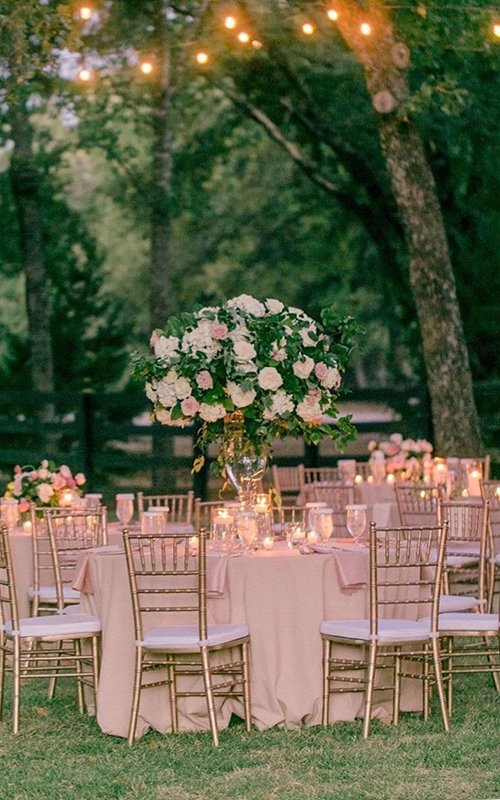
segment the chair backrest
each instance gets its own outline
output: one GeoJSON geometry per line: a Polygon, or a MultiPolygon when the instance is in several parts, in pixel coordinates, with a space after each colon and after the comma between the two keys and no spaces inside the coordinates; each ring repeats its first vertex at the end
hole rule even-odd
{"type": "Polygon", "coordinates": [[[287,531],[289,525],[299,525],[302,530],[305,530],[306,518],[306,512],[307,510],[305,506],[289,505],[283,505],[273,510],[274,527],[276,535],[285,538],[287,531]]]}
{"type": "Polygon", "coordinates": [[[437,512],[438,500],[441,495],[440,488],[421,483],[408,483],[406,484],[395,484],[395,489],[399,514],[401,525],[406,526],[419,526],[421,525],[432,526],[437,524],[437,512]]]}
{"type": "Polygon", "coordinates": [[[284,466],[272,465],[272,480],[275,491],[279,496],[288,498],[295,497],[300,493],[302,485],[301,476],[301,472],[298,466],[284,466]]]}
{"type": "Polygon", "coordinates": [[[478,457],[449,457],[446,459],[449,470],[455,473],[455,485],[457,489],[464,489],[468,488],[468,476],[467,471],[469,466],[473,464],[478,466],[481,471],[481,479],[489,481],[491,464],[490,455],[478,457]]]}
{"type": "Polygon", "coordinates": [[[58,609],[61,613],[64,608],[64,586],[71,585],[78,560],[82,552],[101,546],[106,543],[107,514],[106,507],[101,507],[94,510],[81,510],[53,508],[44,510],[44,517],[48,532],[54,573],[58,609]]]}
{"type": "Polygon", "coordinates": [[[490,538],[491,534],[489,524],[489,500],[482,503],[474,503],[458,501],[438,501],[438,523],[448,522],[449,529],[448,534],[448,542],[463,547],[464,554],[467,554],[467,545],[474,545],[479,548],[478,569],[478,583],[479,599],[484,601],[486,594],[485,578],[486,572],[486,560],[491,544],[490,538]]]}
{"type": "Polygon", "coordinates": [[[447,522],[441,526],[419,527],[377,528],[376,523],[371,523],[369,538],[370,582],[370,636],[377,637],[379,620],[384,618],[401,619],[416,619],[427,616],[431,617],[431,631],[437,632],[439,607],[448,527],[447,522]]]}
{"type": "Polygon", "coordinates": [[[137,534],[125,529],[123,535],[132,601],[136,642],[142,640],[145,630],[158,625],[157,614],[162,613],[161,625],[181,624],[198,624],[201,639],[206,638],[207,629],[206,608],[206,531],[202,528],[195,537],[185,533],[147,534],[137,534]]]}
{"type": "Polygon", "coordinates": [[[303,465],[299,465],[299,470],[301,478],[301,485],[322,482],[334,482],[342,480],[340,475],[337,467],[304,467],[303,465]]]}
{"type": "Polygon", "coordinates": [[[213,519],[215,512],[224,508],[224,500],[207,501],[203,501],[199,498],[195,498],[194,503],[194,526],[195,530],[199,530],[202,527],[207,530],[207,535],[210,536],[213,531],[213,519]]]}
{"type": "Polygon", "coordinates": [[[369,461],[356,461],[356,474],[361,476],[365,481],[371,474],[369,461]]]}
{"type": "Polygon", "coordinates": [[[53,559],[48,530],[44,515],[45,507],[39,507],[32,505],[30,509],[30,514],[32,541],[33,569],[33,588],[36,595],[42,585],[54,585],[55,581],[53,559]]]}
{"type": "Polygon", "coordinates": [[[500,480],[481,481],[481,489],[483,500],[489,501],[489,515],[490,527],[494,551],[497,555],[500,551],[500,480]]]}
{"type": "Polygon", "coordinates": [[[142,492],[137,493],[138,510],[139,516],[145,511],[152,507],[160,506],[164,506],[168,508],[168,522],[176,522],[191,523],[193,518],[194,504],[194,492],[190,491],[184,494],[163,494],[147,495],[142,492]]]}
{"type": "Polygon", "coordinates": [[[354,485],[344,485],[340,483],[322,484],[313,484],[314,489],[313,496],[315,502],[325,502],[326,506],[332,509],[333,525],[333,537],[341,537],[347,535],[347,517],[346,506],[354,503],[354,485]]]}
{"type": "Polygon", "coordinates": [[[7,620],[12,620],[13,630],[19,630],[19,618],[15,582],[7,524],[0,524],[0,644],[3,648],[5,640],[4,625],[7,620]]]}

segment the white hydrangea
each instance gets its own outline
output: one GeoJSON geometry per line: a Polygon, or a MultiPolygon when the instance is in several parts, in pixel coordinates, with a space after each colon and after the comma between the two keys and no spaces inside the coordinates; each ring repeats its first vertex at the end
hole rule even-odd
{"type": "Polygon", "coordinates": [[[271,314],[277,314],[283,312],[284,306],[282,302],[276,299],[272,298],[268,298],[265,300],[265,304],[268,310],[271,314]]]}
{"type": "Polygon", "coordinates": [[[177,396],[175,391],[174,384],[167,380],[167,376],[158,383],[157,392],[157,398],[159,402],[162,405],[169,408],[176,404],[177,396]]]}
{"type": "Polygon", "coordinates": [[[266,420],[272,420],[294,410],[294,404],[292,399],[284,390],[278,390],[272,397],[272,402],[270,407],[264,410],[263,415],[266,420]]]}
{"type": "Polygon", "coordinates": [[[222,404],[218,403],[212,405],[205,403],[201,403],[199,412],[201,419],[207,422],[211,423],[223,418],[226,414],[226,409],[222,404]]]}
{"type": "Polygon", "coordinates": [[[227,302],[227,308],[233,308],[240,309],[256,317],[263,317],[266,313],[266,308],[261,302],[251,296],[246,294],[239,295],[241,296],[233,298],[227,302]]]}
{"type": "Polygon", "coordinates": [[[306,422],[317,424],[321,423],[322,414],[322,410],[318,400],[307,398],[297,404],[296,410],[299,417],[300,417],[306,422]]]}
{"type": "Polygon", "coordinates": [[[191,384],[187,379],[183,377],[179,377],[173,385],[176,397],[181,400],[186,398],[190,396],[192,392],[191,384]]]}
{"type": "Polygon", "coordinates": [[[212,321],[208,320],[202,319],[196,328],[183,334],[181,348],[184,353],[196,353],[200,352],[204,354],[210,359],[216,356],[219,351],[221,346],[218,340],[213,338],[211,332],[212,321]]]}
{"type": "Polygon", "coordinates": [[[171,336],[167,337],[160,335],[154,341],[152,336],[152,344],[156,357],[168,360],[178,354],[180,342],[179,337],[171,336]]]}
{"type": "Polygon", "coordinates": [[[152,383],[147,382],[145,388],[145,392],[147,397],[151,402],[155,403],[157,399],[157,397],[156,382],[152,383]]]}

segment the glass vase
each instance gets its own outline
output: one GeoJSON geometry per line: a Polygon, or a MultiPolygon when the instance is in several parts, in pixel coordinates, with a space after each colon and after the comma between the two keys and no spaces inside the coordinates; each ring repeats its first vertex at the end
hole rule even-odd
{"type": "Polygon", "coordinates": [[[224,421],[223,458],[227,476],[229,480],[238,493],[241,505],[249,508],[253,507],[256,496],[261,489],[261,483],[268,459],[260,446],[249,438],[245,430],[244,417],[242,412],[233,412],[224,421]]]}

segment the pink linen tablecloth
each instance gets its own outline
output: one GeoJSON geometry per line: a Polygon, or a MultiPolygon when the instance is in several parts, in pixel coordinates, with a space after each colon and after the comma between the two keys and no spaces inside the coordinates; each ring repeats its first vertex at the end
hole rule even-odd
{"type": "MultiPolygon", "coordinates": [[[[364,548],[303,556],[281,543],[273,550],[227,559],[225,563],[225,585],[222,594],[208,601],[209,623],[247,622],[250,629],[251,686],[253,723],[261,730],[277,725],[292,729],[319,724],[321,719],[322,672],[322,645],[319,629],[322,619],[356,618],[367,614],[368,596],[366,588],[359,580],[359,569],[368,577],[368,551],[364,548]],[[355,570],[357,588],[342,588],[343,574],[353,574],[353,568],[345,565],[357,559],[355,570]]],[[[88,561],[92,593],[82,593],[82,610],[99,614],[102,622],[102,660],[98,698],[97,721],[104,733],[127,736],[134,672],[134,634],[131,601],[124,553],[109,552],[89,554],[88,561]]],[[[141,735],[151,726],[162,732],[171,732],[171,722],[167,687],[156,687],[142,693],[137,734],[141,735]]],[[[208,722],[204,698],[185,698],[179,702],[179,724],[181,730],[208,729],[208,722]]],[[[331,699],[331,721],[353,720],[362,708],[362,695],[347,694],[331,699]]],[[[226,727],[233,712],[242,717],[241,703],[236,700],[225,700],[218,716],[221,728],[226,727]]],[[[419,693],[403,691],[403,710],[416,710],[419,706],[419,693]]],[[[378,716],[388,715],[388,708],[379,704],[375,710],[378,716]]]]}

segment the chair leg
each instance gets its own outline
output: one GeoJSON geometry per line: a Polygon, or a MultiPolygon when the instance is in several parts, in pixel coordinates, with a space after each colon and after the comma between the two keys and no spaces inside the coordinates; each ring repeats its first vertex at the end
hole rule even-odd
{"type": "Polygon", "coordinates": [[[217,722],[215,710],[213,693],[210,669],[209,650],[205,647],[201,647],[201,654],[203,675],[209,720],[213,739],[213,743],[215,747],[219,747],[219,740],[217,722]]]}
{"type": "Polygon", "coordinates": [[[3,717],[4,693],[5,682],[6,662],[6,658],[5,643],[3,640],[2,645],[0,652],[0,721],[3,717]]]}
{"type": "Polygon", "coordinates": [[[128,742],[129,746],[132,745],[135,739],[141,689],[142,673],[142,647],[137,647],[136,652],[135,669],[133,693],[128,736],[128,742]]]}
{"type": "Polygon", "coordinates": [[[371,716],[376,669],[378,649],[377,642],[375,641],[370,642],[369,651],[368,667],[367,682],[365,700],[365,706],[363,726],[363,738],[368,738],[370,728],[371,716]]]}
{"type": "Polygon", "coordinates": [[[92,686],[95,714],[97,718],[98,694],[99,668],[99,644],[98,637],[94,636],[91,640],[92,677],[93,684],[92,686]]]}
{"type": "Polygon", "coordinates": [[[83,714],[85,709],[84,696],[82,677],[83,668],[82,661],[82,644],[81,640],[76,639],[73,644],[75,657],[75,667],[77,687],[78,707],[80,714],[83,714]]]}
{"type": "Polygon", "coordinates": [[[20,652],[21,646],[19,637],[18,636],[14,638],[13,661],[13,731],[14,735],[18,735],[19,730],[20,692],[20,652]]]}
{"type": "Polygon", "coordinates": [[[436,638],[432,638],[432,643],[434,670],[440,705],[444,728],[446,732],[450,732],[450,726],[449,715],[445,696],[441,666],[441,658],[439,640],[436,638]]]}
{"type": "Polygon", "coordinates": [[[430,674],[429,669],[429,649],[428,644],[424,645],[423,668],[423,679],[422,683],[423,691],[423,713],[425,722],[429,719],[430,699],[430,682],[429,678],[430,674]]]}
{"type": "Polygon", "coordinates": [[[450,718],[453,712],[453,638],[449,637],[447,644],[447,657],[446,661],[447,683],[447,695],[448,711],[450,718]]]}
{"type": "Polygon", "coordinates": [[[495,590],[496,568],[495,562],[494,558],[490,558],[488,574],[488,594],[487,609],[488,613],[492,613],[493,609],[494,597],[495,590]]]}
{"type": "Polygon", "coordinates": [[[176,674],[175,657],[174,653],[167,656],[172,660],[168,667],[169,684],[170,704],[171,708],[172,728],[173,733],[178,733],[178,718],[177,695],[177,687],[176,682],[177,678],[176,674]]]}
{"type": "MultiPolygon", "coordinates": [[[[55,695],[57,680],[57,675],[54,675],[49,679],[48,696],[49,701],[53,700],[55,695]]],[[[57,646],[60,652],[63,646],[63,643],[60,639],[57,646]]],[[[54,669],[58,671],[60,664],[59,660],[55,662],[54,669]]]]}
{"type": "Polygon", "coordinates": [[[241,644],[241,654],[242,658],[243,684],[244,715],[247,733],[251,731],[251,693],[249,667],[249,650],[248,641],[241,644]]]}
{"type": "Polygon", "coordinates": [[[400,707],[401,683],[401,665],[402,661],[401,656],[401,649],[399,646],[395,648],[394,671],[393,707],[393,725],[399,725],[400,707]]]}
{"type": "MultiPolygon", "coordinates": [[[[489,652],[487,657],[489,663],[491,667],[491,672],[495,687],[497,692],[500,692],[500,676],[499,672],[500,666],[500,660],[495,666],[495,657],[489,652]]],[[[491,652],[491,637],[483,637],[486,648],[491,652]]]]}
{"type": "Polygon", "coordinates": [[[327,639],[323,639],[323,695],[322,718],[322,722],[323,726],[327,726],[329,723],[329,710],[330,688],[330,663],[332,644],[331,640],[327,639]]]}

